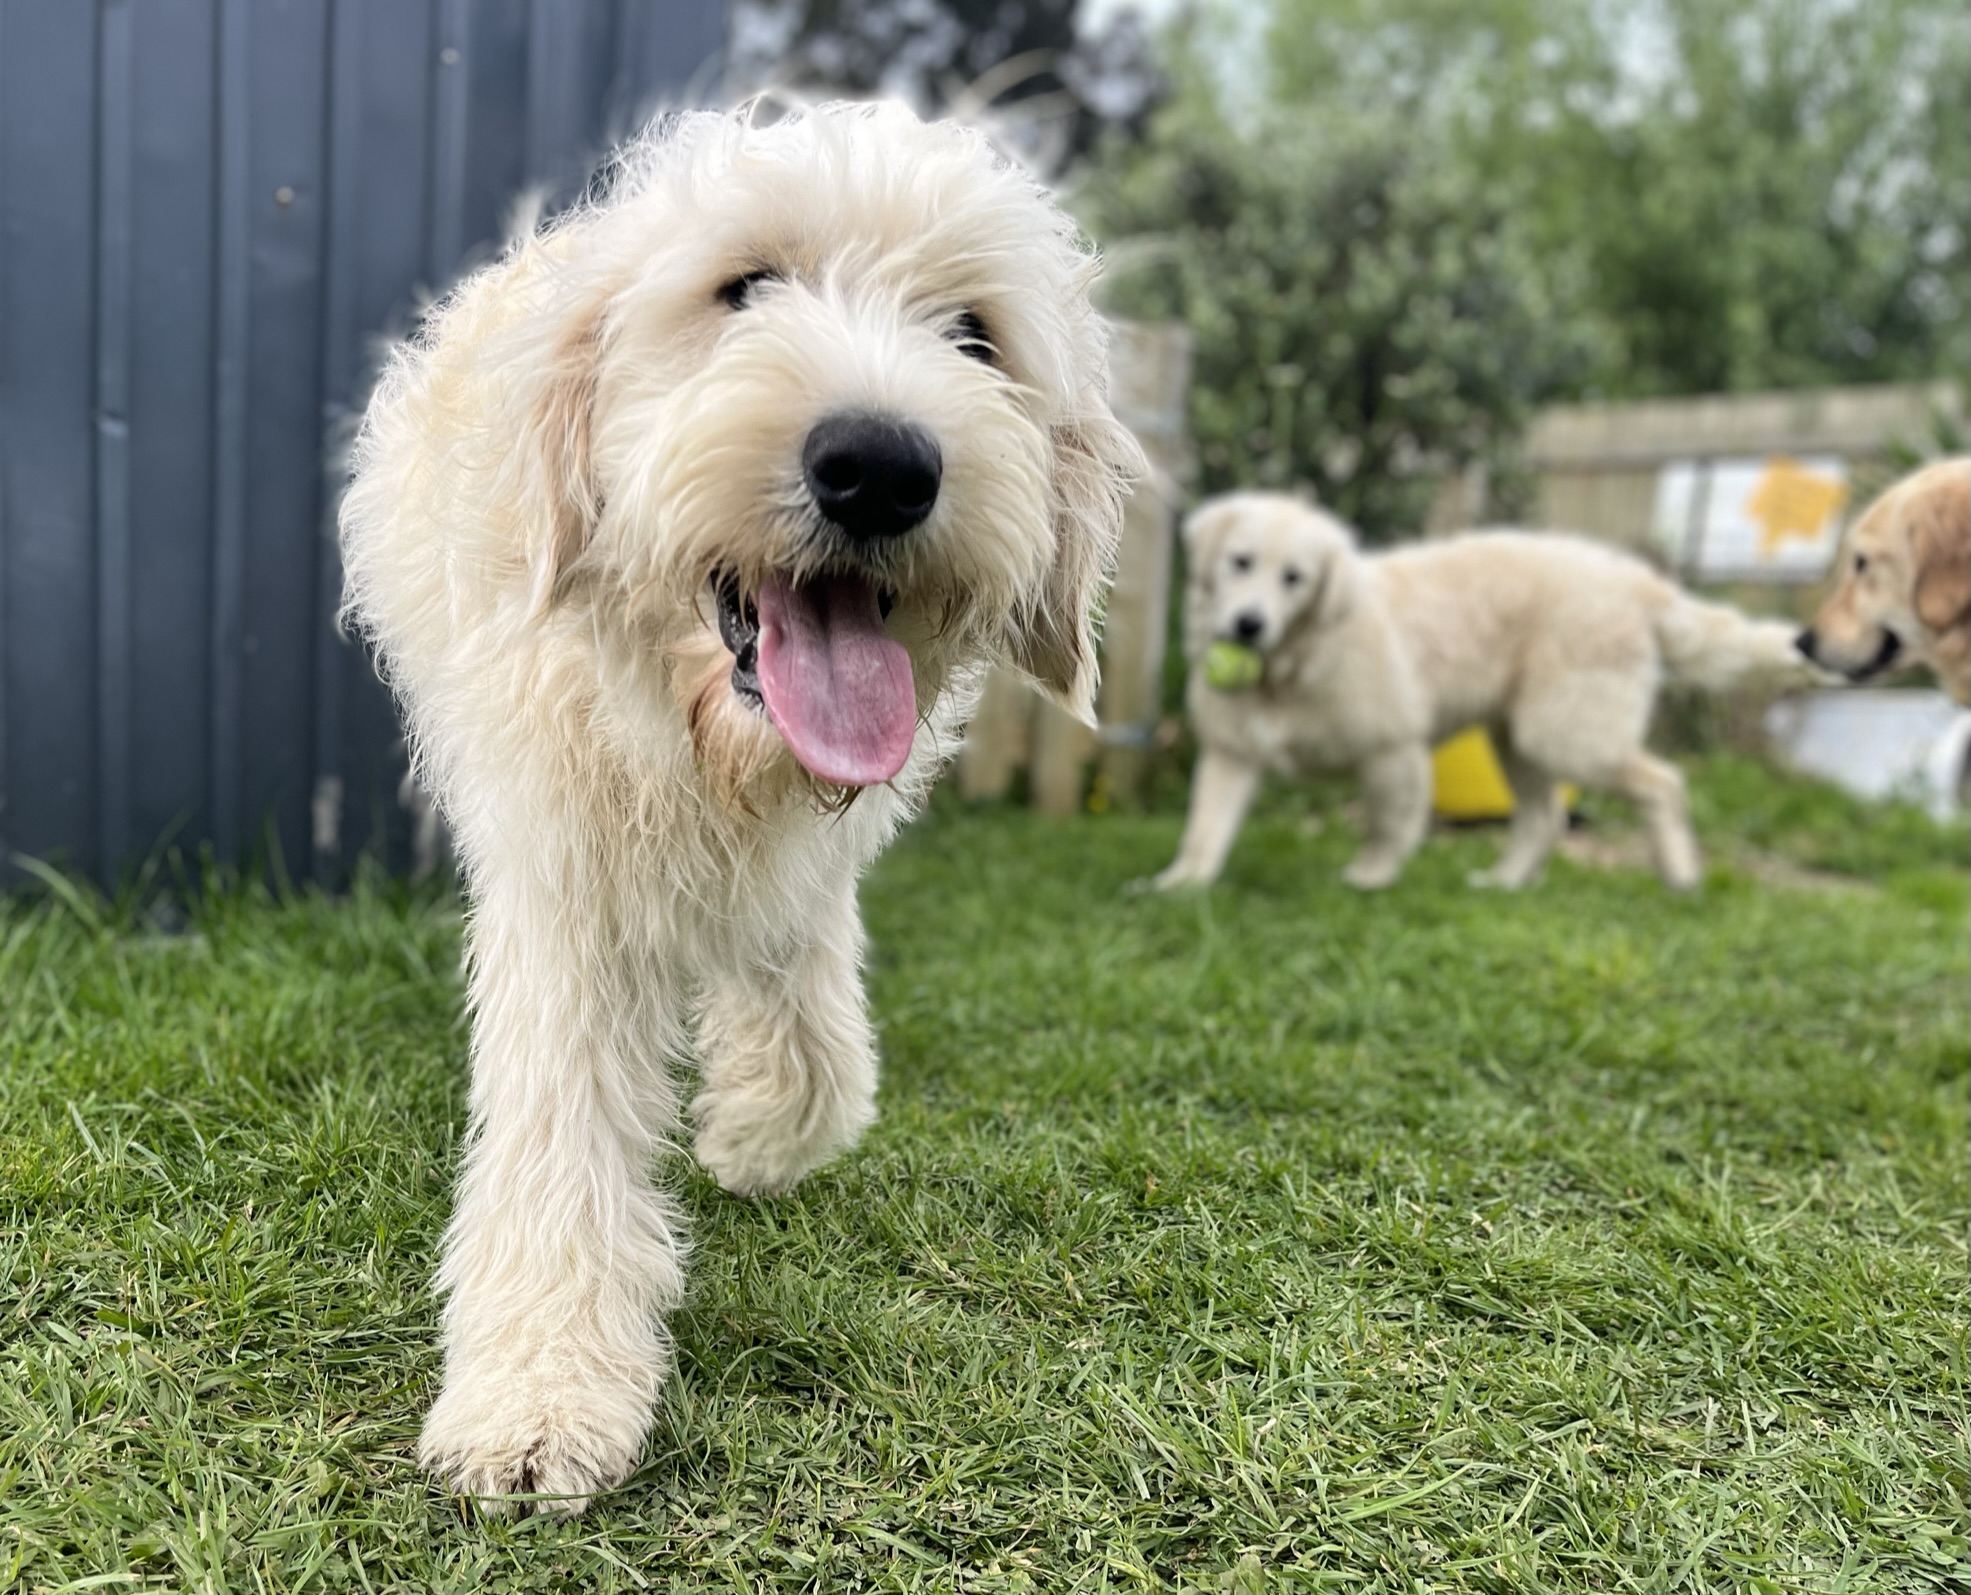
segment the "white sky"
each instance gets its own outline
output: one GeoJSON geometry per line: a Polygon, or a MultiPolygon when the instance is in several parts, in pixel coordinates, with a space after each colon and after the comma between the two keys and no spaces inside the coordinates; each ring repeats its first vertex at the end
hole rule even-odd
{"type": "Polygon", "coordinates": [[[1077,17],[1078,30],[1090,34],[1101,32],[1113,15],[1130,10],[1138,11],[1153,29],[1169,19],[1180,7],[1182,0],[1085,0],[1077,17]]]}

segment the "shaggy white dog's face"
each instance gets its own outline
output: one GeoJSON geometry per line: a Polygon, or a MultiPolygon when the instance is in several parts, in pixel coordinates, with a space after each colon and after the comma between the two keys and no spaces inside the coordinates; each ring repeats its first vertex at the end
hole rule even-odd
{"type": "Polygon", "coordinates": [[[1353,543],[1345,527],[1320,511],[1277,495],[1237,493],[1210,501],[1194,512],[1184,528],[1190,567],[1191,634],[1193,650],[1213,641],[1231,641],[1268,653],[1309,622],[1338,620],[1348,601],[1353,543]]]}
{"type": "Polygon", "coordinates": [[[707,776],[728,797],[798,766],[825,789],[880,783],[903,767],[918,722],[956,671],[986,656],[1006,657],[1085,716],[1093,688],[1092,608],[1113,548],[1122,490],[1139,457],[1107,407],[1105,334],[1087,299],[1095,266],[1046,194],[969,129],[919,122],[897,107],[819,107],[761,127],[744,115],[689,115],[629,154],[607,196],[548,231],[538,245],[537,317],[510,332],[531,468],[548,482],[547,536],[534,552],[537,603],[582,602],[666,660],[707,776]]]}

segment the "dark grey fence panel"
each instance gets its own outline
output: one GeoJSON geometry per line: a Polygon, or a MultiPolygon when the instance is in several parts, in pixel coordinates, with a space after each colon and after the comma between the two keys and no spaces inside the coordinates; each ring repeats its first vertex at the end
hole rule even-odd
{"type": "Polygon", "coordinates": [[[7,299],[5,308],[6,460],[4,619],[7,802],[0,823],[41,849],[92,861],[96,856],[96,609],[94,493],[95,306],[93,301],[98,19],[94,7],[53,2],[9,6],[0,25],[0,116],[5,138],[4,205],[7,299]]]}
{"type": "Polygon", "coordinates": [[[601,149],[655,106],[709,88],[725,35],[721,0],[0,0],[0,880],[27,854],[111,880],[166,841],[235,861],[276,851],[290,873],[335,880],[362,847],[400,858],[409,823],[395,802],[403,765],[395,713],[360,653],[335,634],[334,453],[366,391],[379,339],[406,329],[418,303],[499,238],[521,188],[570,193],[601,149]]]}
{"type": "MultiPolygon", "coordinates": [[[[331,226],[329,364],[324,423],[331,437],[346,433],[366,383],[369,358],[360,340],[403,327],[411,307],[403,299],[403,283],[443,281],[458,257],[435,250],[437,116],[435,92],[441,73],[449,84],[458,68],[440,65],[443,49],[460,47],[440,37],[437,0],[409,0],[399,7],[340,13],[338,60],[353,62],[353,89],[336,97],[346,113],[338,122],[339,180],[331,226]]],[[[396,716],[361,661],[327,642],[321,660],[323,719],[318,729],[323,775],[314,801],[317,856],[331,858],[365,845],[392,857],[401,856],[407,827],[393,788],[402,765],[395,752],[396,716]]],[[[324,557],[334,558],[332,528],[326,528],[324,557]]]]}
{"type": "Polygon", "coordinates": [[[96,572],[98,849],[108,857],[127,851],[131,788],[132,676],[130,646],[132,531],[130,424],[132,287],[134,272],[133,201],[134,21],[129,5],[115,4],[103,10],[98,41],[95,352],[96,359],[95,472],[96,572]]]}
{"type": "Polygon", "coordinates": [[[131,83],[132,256],[129,364],[130,499],[133,513],[128,598],[118,615],[104,617],[106,633],[120,625],[128,643],[130,705],[126,791],[103,794],[106,836],[101,857],[122,860],[170,835],[209,837],[211,590],[210,539],[214,513],[213,364],[216,171],[216,18],[210,0],[161,0],[134,9],[135,58],[145,64],[131,83]]]}
{"type": "Polygon", "coordinates": [[[238,633],[216,644],[235,649],[240,680],[234,768],[214,775],[238,784],[237,815],[267,824],[291,868],[307,857],[313,742],[310,715],[294,713],[312,694],[322,474],[319,401],[326,167],[328,0],[290,0],[276,8],[258,0],[231,0],[249,12],[244,114],[241,123],[221,126],[221,140],[246,139],[245,237],[248,342],[245,351],[245,390],[251,395],[242,460],[225,462],[241,476],[246,514],[240,573],[241,610],[238,633]]]}
{"type": "Polygon", "coordinates": [[[464,236],[481,239],[496,237],[504,230],[514,193],[529,179],[525,164],[527,116],[513,113],[527,104],[529,23],[527,0],[473,0],[470,9],[472,68],[465,75],[465,125],[470,131],[470,160],[461,163],[461,210],[464,236]]]}

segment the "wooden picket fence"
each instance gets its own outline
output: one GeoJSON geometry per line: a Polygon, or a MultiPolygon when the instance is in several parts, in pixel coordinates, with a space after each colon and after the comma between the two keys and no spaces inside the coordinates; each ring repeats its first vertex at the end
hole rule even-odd
{"type": "Polygon", "coordinates": [[[958,761],[957,780],[968,799],[1004,798],[1024,768],[1033,807],[1063,816],[1137,788],[1160,711],[1175,536],[1188,460],[1186,413],[1191,347],[1188,329],[1178,325],[1117,322],[1113,326],[1112,376],[1116,414],[1135,433],[1150,461],[1151,473],[1127,505],[1115,581],[1107,602],[1097,729],[1082,726],[1009,671],[991,677],[958,761]]]}
{"type": "Polygon", "coordinates": [[[1673,461],[1829,456],[1844,461],[1850,478],[1849,510],[1857,510],[1905,466],[1898,451],[1933,448],[1937,426],[1964,428],[1965,392],[1957,382],[1846,387],[1550,407],[1537,417],[1527,436],[1526,459],[1537,480],[1537,523],[1556,528],[1575,528],[1636,549],[1652,548],[1659,473],[1673,461]]]}

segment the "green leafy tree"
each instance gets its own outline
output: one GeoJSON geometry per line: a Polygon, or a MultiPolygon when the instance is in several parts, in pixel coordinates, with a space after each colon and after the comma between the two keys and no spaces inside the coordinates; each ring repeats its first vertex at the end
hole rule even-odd
{"type": "Polygon", "coordinates": [[[1266,34],[1270,101],[1328,122],[1393,105],[1409,127],[1428,130],[1486,196],[1508,195],[1542,254],[1576,273],[1604,349],[1591,385],[1605,394],[1675,393],[1893,380],[1962,373],[1971,352],[1971,12],[1955,0],[1468,0],[1276,0],[1266,34]]]}
{"type": "Polygon", "coordinates": [[[1259,482],[1308,485],[1377,537],[1417,528],[1435,478],[1473,461],[1505,469],[1528,410],[1550,398],[1724,391],[1962,375],[1971,359],[1971,16],[1959,0],[1347,0],[1276,0],[1263,12],[1226,0],[1174,27],[1164,42],[1174,91],[1140,140],[1108,140],[1082,179],[1079,206],[1112,255],[1119,310],[1186,320],[1197,338],[1192,420],[1205,490],[1259,482]]]}
{"type": "Polygon", "coordinates": [[[1195,78],[1154,121],[1146,142],[1110,155],[1084,182],[1076,198],[1095,235],[1113,241],[1114,305],[1127,314],[1187,321],[1196,339],[1191,418],[1204,491],[1259,484],[1308,487],[1375,539],[1416,532],[1442,475],[1472,463],[1502,464],[1533,404],[1579,384],[1589,366],[1588,338],[1561,303],[1511,206],[1467,187],[1439,149],[1405,136],[1396,124],[1327,127],[1272,107],[1235,128],[1195,78]]]}

